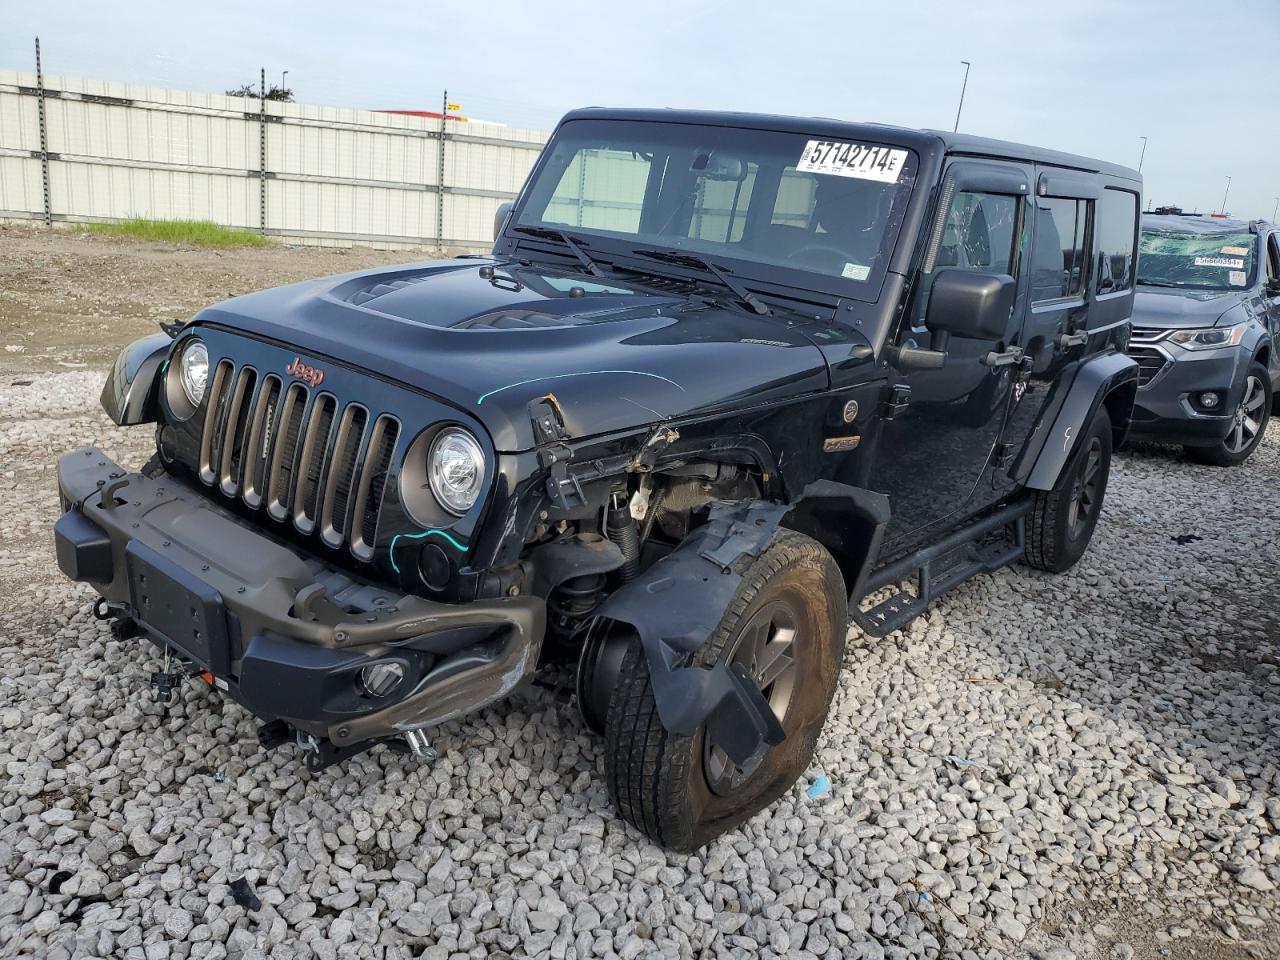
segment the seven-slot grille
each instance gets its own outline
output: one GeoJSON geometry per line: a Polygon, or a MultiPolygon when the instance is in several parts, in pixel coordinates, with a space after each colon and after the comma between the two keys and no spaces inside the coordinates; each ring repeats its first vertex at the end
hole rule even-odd
{"type": "Polygon", "coordinates": [[[1151,382],[1164,368],[1169,361],[1167,356],[1153,345],[1166,338],[1170,331],[1162,328],[1142,327],[1134,326],[1131,331],[1127,353],[1139,364],[1139,386],[1144,386],[1151,382]]]}
{"type": "Polygon", "coordinates": [[[386,414],[374,417],[359,403],[340,404],[332,393],[310,390],[302,382],[285,383],[276,373],[260,377],[255,368],[220,360],[212,375],[200,446],[199,476],[227,497],[241,497],[250,508],[266,510],[276,521],[291,521],[300,532],[318,535],[327,546],[338,548],[346,544],[357,558],[368,560],[373,558],[383,494],[400,430],[399,421],[386,414]]]}

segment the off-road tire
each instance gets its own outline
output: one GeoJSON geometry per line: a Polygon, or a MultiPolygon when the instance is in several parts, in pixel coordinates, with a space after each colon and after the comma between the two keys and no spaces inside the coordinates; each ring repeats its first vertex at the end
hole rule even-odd
{"type": "Polygon", "coordinates": [[[797,631],[795,684],[783,719],[786,740],[769,750],[759,767],[727,796],[711,791],[704,762],[704,729],[688,736],[668,733],[658,716],[644,652],[637,638],[631,641],[610,699],[605,732],[605,775],[617,814],[659,844],[677,851],[691,851],[744,822],[785,793],[808,766],[837,686],[847,627],[847,596],[839,570],[831,555],[817,541],[789,530],[780,530],[766,549],[742,571],[742,581],[732,602],[707,642],[692,659],[695,665],[711,665],[727,657],[742,629],[761,608],[779,598],[796,607],[803,624],[797,631]]]}
{"type": "Polygon", "coordinates": [[[1034,492],[1032,507],[1026,518],[1026,533],[1025,562],[1032,567],[1057,573],[1066,571],[1078,561],[1087,548],[1102,508],[1109,475],[1113,441],[1111,423],[1108,411],[1104,405],[1099,408],[1071,459],[1061,473],[1052,489],[1034,492]],[[1090,451],[1098,453],[1096,498],[1083,525],[1073,525],[1072,503],[1080,492],[1078,486],[1090,464],[1090,451]]]}
{"type": "Polygon", "coordinates": [[[1263,392],[1263,402],[1259,408],[1260,426],[1253,440],[1237,453],[1227,447],[1228,438],[1212,446],[1186,446],[1185,450],[1188,458],[1199,464],[1224,467],[1238,466],[1250,457],[1261,443],[1265,435],[1275,401],[1271,385],[1269,372],[1262,364],[1255,362],[1247,369],[1245,383],[1250,377],[1256,378],[1263,392]]]}

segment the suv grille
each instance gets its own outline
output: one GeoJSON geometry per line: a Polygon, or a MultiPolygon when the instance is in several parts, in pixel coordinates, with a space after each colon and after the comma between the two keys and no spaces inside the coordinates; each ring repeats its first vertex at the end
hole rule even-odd
{"type": "Polygon", "coordinates": [[[311,391],[301,382],[286,384],[275,373],[259,378],[256,370],[224,359],[217,364],[212,379],[200,446],[199,477],[228,497],[239,497],[252,509],[263,509],[277,521],[291,521],[303,534],[316,534],[330,548],[346,546],[360,559],[372,560],[387,475],[400,430],[399,421],[385,414],[372,419],[366,407],[352,401],[341,407],[332,393],[311,391]]]}
{"type": "Polygon", "coordinates": [[[1170,362],[1165,354],[1154,346],[1168,335],[1170,331],[1162,328],[1144,327],[1132,327],[1127,354],[1137,362],[1139,367],[1139,386],[1147,386],[1163,369],[1170,362]]]}

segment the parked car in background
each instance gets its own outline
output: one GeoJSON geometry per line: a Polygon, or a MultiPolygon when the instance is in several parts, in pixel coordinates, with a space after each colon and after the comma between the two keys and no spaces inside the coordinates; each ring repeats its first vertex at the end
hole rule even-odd
{"type": "Polygon", "coordinates": [[[1273,398],[1280,383],[1280,230],[1273,224],[1201,217],[1145,214],[1142,220],[1137,293],[1128,352],[1140,365],[1140,382],[1131,436],[1183,443],[1188,455],[1202,463],[1231,467],[1245,461],[1260,444],[1273,409],[1273,398]]]}
{"type": "Polygon", "coordinates": [[[787,791],[808,766],[839,678],[849,617],[877,637],[905,625],[951,586],[1014,561],[1060,573],[1082,557],[1101,514],[1113,445],[1124,439],[1136,390],[1137,364],[1122,352],[1134,296],[1141,176],[1127,168],[1031,147],[959,135],[815,119],[681,111],[592,109],[570,113],[551,138],[514,207],[500,217],[493,255],[375,270],[238,297],[124,350],[102,397],[117,424],[156,422],[157,456],[137,473],[88,448],[61,459],[56,544],[61,569],[102,594],[96,611],[124,634],[142,632],[172,657],[157,692],[197,675],[262,718],[265,743],[295,739],[316,769],[384,740],[425,756],[429,728],[502,698],[547,661],[577,666],[577,700],[586,724],[604,734],[604,771],[617,812],[659,843],[690,850],[741,822],[787,791]]]}

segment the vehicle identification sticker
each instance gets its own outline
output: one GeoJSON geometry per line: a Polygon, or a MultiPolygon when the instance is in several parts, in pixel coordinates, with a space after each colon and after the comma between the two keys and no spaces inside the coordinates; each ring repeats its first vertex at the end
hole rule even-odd
{"type": "Polygon", "coordinates": [[[1232,246],[1225,246],[1221,248],[1220,252],[1226,255],[1247,256],[1250,250],[1246,247],[1232,246]]]}
{"type": "Polygon", "coordinates": [[[1208,266],[1239,270],[1244,267],[1244,260],[1237,258],[1220,257],[1210,256],[1198,256],[1194,258],[1194,265],[1199,266],[1208,266]]]}
{"type": "Polygon", "coordinates": [[[841,273],[842,277],[859,281],[863,281],[867,279],[870,271],[870,266],[850,262],[846,262],[841,273]]]}
{"type": "Polygon", "coordinates": [[[858,143],[816,140],[808,140],[796,167],[797,171],[840,176],[890,183],[898,182],[907,158],[907,150],[858,143]]]}
{"type": "Polygon", "coordinates": [[[1247,281],[1247,274],[1243,271],[1231,271],[1229,274],[1229,283],[1233,286],[1244,286],[1247,281]]]}

